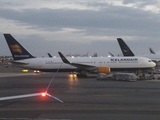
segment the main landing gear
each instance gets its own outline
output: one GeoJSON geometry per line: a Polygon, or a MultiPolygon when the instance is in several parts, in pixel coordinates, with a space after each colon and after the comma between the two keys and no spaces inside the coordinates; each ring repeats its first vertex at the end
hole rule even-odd
{"type": "Polygon", "coordinates": [[[77,77],[82,78],[86,78],[88,76],[85,74],[79,74],[78,72],[77,77]]]}
{"type": "Polygon", "coordinates": [[[80,73],[72,72],[71,71],[70,76],[81,78],[86,78],[88,76],[85,74],[80,73]]]}

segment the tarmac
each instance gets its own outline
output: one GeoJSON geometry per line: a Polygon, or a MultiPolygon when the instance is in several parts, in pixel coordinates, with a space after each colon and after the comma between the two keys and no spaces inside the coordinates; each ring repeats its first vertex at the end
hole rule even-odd
{"type": "MultiPolygon", "coordinates": [[[[97,81],[94,75],[87,78],[75,78],[69,77],[69,73],[58,73],[50,87],[48,93],[55,96],[64,101],[64,103],[61,103],[53,99],[48,97],[44,97],[40,96],[27,98],[17,99],[4,101],[0,101],[0,119],[8,120],[33,120],[31,119],[40,120],[89,120],[136,120],[156,120],[160,119],[160,80],[146,80],[133,82],[115,81],[97,81]]],[[[46,88],[53,77],[55,73],[44,73],[36,75],[31,71],[28,73],[22,73],[20,68],[15,68],[5,67],[4,65],[0,65],[0,97],[27,94],[45,91],[46,88]]]]}

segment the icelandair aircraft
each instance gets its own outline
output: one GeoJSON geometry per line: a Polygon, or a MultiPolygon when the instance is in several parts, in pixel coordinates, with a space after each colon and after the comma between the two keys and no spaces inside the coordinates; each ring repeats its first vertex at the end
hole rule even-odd
{"type": "Polygon", "coordinates": [[[82,58],[84,59],[78,58],[72,59],[72,61],[70,61],[66,58],[65,57],[61,52],[58,52],[63,62],[72,66],[78,67],[77,68],[78,70],[85,71],[95,71],[99,73],[104,73],[109,74],[111,70],[112,71],[133,71],[140,70],[138,69],[144,70],[148,69],[153,68],[154,65],[155,67],[155,63],[150,60],[150,59],[142,57],[104,57],[86,58],[82,58]]]}
{"type": "MultiPolygon", "coordinates": [[[[117,38],[117,40],[121,49],[124,56],[135,56],[135,55],[132,51],[124,41],[122,38],[117,38]]],[[[143,54],[145,55],[140,55],[141,57],[145,57],[151,59],[151,60],[156,62],[159,61],[160,61],[160,54],[143,54]]],[[[154,51],[153,53],[155,53],[154,51]]]]}
{"type": "Polygon", "coordinates": [[[142,57],[86,57],[66,58],[73,63],[67,62],[64,63],[61,61],[65,59],[66,59],[61,53],[60,55],[62,58],[62,60],[61,59],[60,57],[56,58],[39,58],[35,57],[28,52],[24,47],[9,34],[4,34],[4,36],[6,40],[12,54],[14,61],[12,61],[12,64],[22,68],[25,68],[33,70],[39,70],[45,72],[56,72],[60,65],[62,64],[61,69],[60,67],[59,72],[78,72],[80,76],[86,76],[87,73],[104,73],[109,74],[111,69],[111,71],[114,71],[129,70],[150,69],[154,67],[155,65],[155,63],[150,60],[150,59],[142,57]]]}

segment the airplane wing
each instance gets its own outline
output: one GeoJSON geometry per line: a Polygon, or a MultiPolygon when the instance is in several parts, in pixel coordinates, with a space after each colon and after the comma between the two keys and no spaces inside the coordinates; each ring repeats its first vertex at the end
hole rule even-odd
{"type": "Polygon", "coordinates": [[[0,101],[7,100],[17,99],[30,97],[41,96],[48,96],[62,103],[63,103],[63,101],[56,97],[47,93],[48,92],[41,92],[43,93],[38,93],[26,94],[13,96],[1,97],[0,96],[0,101]]]}
{"type": "Polygon", "coordinates": [[[58,52],[63,62],[67,64],[71,65],[75,67],[77,67],[77,69],[82,69],[89,70],[93,70],[97,68],[96,66],[86,64],[82,63],[84,64],[78,63],[69,62],[64,55],[60,52],[58,52]]]}
{"type": "Polygon", "coordinates": [[[31,94],[27,94],[21,95],[12,96],[4,97],[0,97],[0,101],[7,100],[16,99],[30,97],[39,96],[43,93],[35,93],[31,94]]]}
{"type": "Polygon", "coordinates": [[[75,67],[77,67],[77,71],[78,71],[82,72],[80,74],[83,76],[81,77],[86,76],[88,76],[84,73],[87,72],[95,72],[109,74],[110,72],[110,68],[105,66],[100,67],[92,65],[92,64],[78,63],[69,62],[61,52],[58,52],[63,62],[67,64],[71,65],[75,67]]]}
{"type": "Polygon", "coordinates": [[[55,77],[58,72],[62,64],[61,64],[59,68],[59,69],[58,68],[55,75],[54,73],[54,75],[47,87],[45,92],[39,93],[26,94],[13,96],[1,97],[0,96],[0,101],[6,100],[17,99],[29,97],[40,96],[47,96],[52,98],[62,103],[63,103],[63,101],[56,97],[47,93],[48,90],[55,77]]]}

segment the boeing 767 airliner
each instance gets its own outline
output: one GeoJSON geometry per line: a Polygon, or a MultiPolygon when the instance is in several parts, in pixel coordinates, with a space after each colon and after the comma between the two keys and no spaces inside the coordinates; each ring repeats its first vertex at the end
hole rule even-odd
{"type": "Polygon", "coordinates": [[[60,72],[78,72],[79,75],[86,76],[87,73],[104,73],[108,74],[112,71],[140,70],[149,69],[153,68],[155,65],[156,64],[149,59],[144,57],[87,57],[67,58],[71,63],[65,62],[64,64],[60,57],[54,58],[50,57],[46,58],[41,58],[35,57],[28,52],[22,45],[9,34],[4,34],[4,36],[6,40],[13,57],[14,60],[11,63],[16,66],[23,68],[34,70],[38,70],[46,72],[55,72],[59,67],[62,63],[62,65],[59,71],[60,72]]]}

